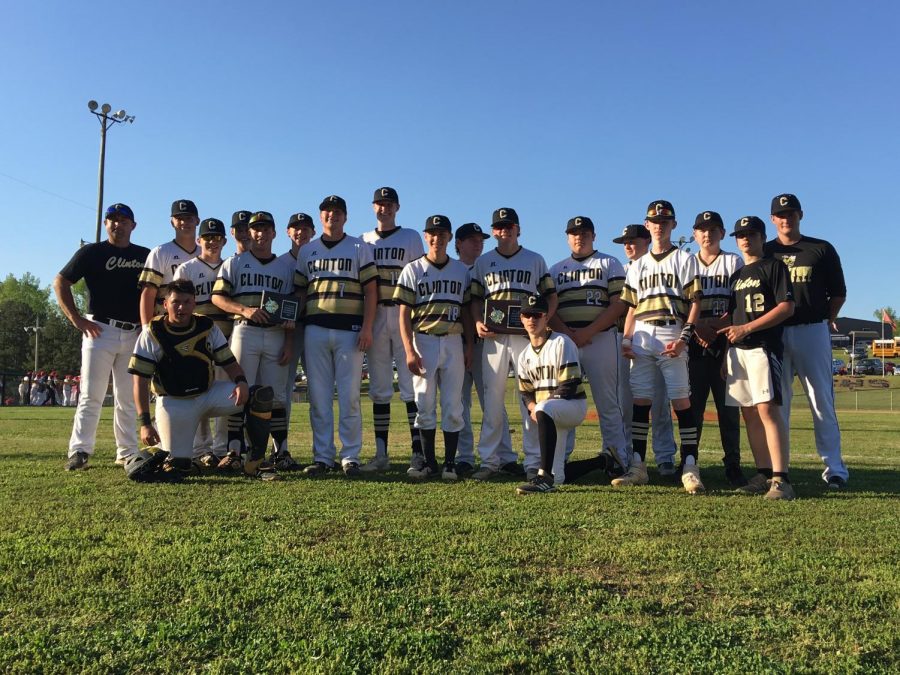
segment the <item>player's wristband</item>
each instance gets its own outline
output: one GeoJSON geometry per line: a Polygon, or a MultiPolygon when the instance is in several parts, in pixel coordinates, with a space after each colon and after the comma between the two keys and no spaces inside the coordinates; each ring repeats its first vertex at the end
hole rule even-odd
{"type": "Polygon", "coordinates": [[[151,416],[149,412],[144,412],[139,415],[141,426],[151,426],[152,424],[151,416]]]}
{"type": "Polygon", "coordinates": [[[694,333],[694,324],[690,323],[684,323],[679,339],[685,343],[689,343],[694,333]]]}
{"type": "Polygon", "coordinates": [[[622,346],[625,347],[630,347],[632,344],[632,338],[627,337],[623,337],[621,341],[622,346]]]}
{"type": "Polygon", "coordinates": [[[233,381],[236,384],[247,383],[247,378],[243,375],[238,375],[240,376],[235,377],[233,381]]]}

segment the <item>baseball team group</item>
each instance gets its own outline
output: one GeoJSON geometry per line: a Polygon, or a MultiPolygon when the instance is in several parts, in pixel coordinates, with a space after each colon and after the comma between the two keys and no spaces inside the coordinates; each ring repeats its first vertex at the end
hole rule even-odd
{"type": "Polygon", "coordinates": [[[67,471],[86,469],[93,453],[102,404],[112,376],[116,460],[135,481],[176,481],[189,474],[232,472],[270,482],[293,470],[312,476],[341,471],[349,477],[390,470],[389,433],[395,382],[405,406],[410,436],[409,479],[416,480],[522,476],[517,494],[544,494],[595,471],[604,471],[616,488],[649,483],[647,448],[651,440],[657,474],[693,495],[705,492],[697,457],[708,397],[714,397],[726,480],[738,493],[793,500],[789,471],[792,385],[797,375],[809,401],[825,485],[840,490],[848,480],[834,404],[830,330],[847,295],[840,259],[830,243],[801,234],[802,206],[793,193],[771,199],[772,239],[762,218],[742,216],[729,229],[715,210],[698,213],[692,228],[698,252],[692,255],[671,242],[677,218],[671,202],[656,199],[647,206],[643,224],[628,225],[612,242],[623,247],[626,263],[597,249],[597,231],[589,216],[573,216],[560,231],[572,254],[549,267],[541,255],[520,245],[521,225],[513,207],[493,211],[489,234],[474,222],[454,228],[446,215],[428,216],[422,233],[396,224],[400,203],[396,189],[381,186],[372,195],[377,227],[358,238],[346,232],[347,206],[341,196],[329,195],[319,205],[320,236],[312,216],[296,212],[286,225],[291,249],[279,256],[273,249],[278,229],[270,212],[236,211],[230,220],[236,253],[222,257],[228,234],[223,220],[201,218],[192,200],[176,200],[170,209],[174,239],[150,250],[131,242],[137,223],[131,207],[117,202],[105,211],[106,241],[81,247],[53,281],[59,305],[83,336],[80,394],[69,444],[67,471]],[[306,375],[313,463],[300,465],[287,447],[292,395],[300,362],[306,375]],[[588,415],[586,387],[590,388],[602,439],[599,447],[572,460],[577,430],[588,415]],[[375,448],[364,464],[361,389],[364,360],[368,370],[375,448]],[[748,480],[741,467],[741,415],[756,471],[748,480]],[[89,291],[89,307],[81,314],[70,287],[83,278],[89,291]],[[483,412],[480,434],[474,434],[470,414],[473,387],[483,412]],[[518,414],[505,408],[510,370],[518,387],[518,414]],[[510,417],[521,419],[521,449],[513,447],[510,417]],[[730,233],[740,254],[724,251],[721,244],[730,233]],[[437,424],[442,431],[443,461],[438,460],[437,424]],[[497,246],[482,251],[491,234],[497,246]],[[679,427],[676,444],[672,411],[679,427]]]}

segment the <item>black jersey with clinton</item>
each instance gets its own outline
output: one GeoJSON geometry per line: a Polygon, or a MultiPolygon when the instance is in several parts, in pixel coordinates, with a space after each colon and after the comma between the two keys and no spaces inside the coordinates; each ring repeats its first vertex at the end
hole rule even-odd
{"type": "MultiPolygon", "coordinates": [[[[733,325],[743,325],[759,318],[774,309],[779,304],[786,301],[793,301],[793,291],[787,268],[775,258],[766,257],[747,265],[736,271],[732,277],[732,287],[733,293],[729,310],[733,325]]],[[[779,356],[783,353],[782,335],[784,323],[763,330],[752,332],[733,345],[740,348],[750,348],[763,347],[779,356]]]]}
{"type": "Polygon", "coordinates": [[[847,291],[840,259],[834,247],[825,240],[802,236],[796,244],[782,244],[776,239],[766,242],[764,254],[773,256],[783,262],[788,268],[795,295],[795,314],[786,321],[784,325],[795,325],[821,322],[829,319],[829,300],[834,297],[846,297],[847,291]]]}
{"type": "Polygon", "coordinates": [[[59,274],[73,284],[84,277],[89,294],[88,313],[94,316],[138,324],[140,320],[139,309],[141,291],[137,283],[150,249],[133,244],[121,249],[106,241],[86,245],[79,249],[59,274]]]}

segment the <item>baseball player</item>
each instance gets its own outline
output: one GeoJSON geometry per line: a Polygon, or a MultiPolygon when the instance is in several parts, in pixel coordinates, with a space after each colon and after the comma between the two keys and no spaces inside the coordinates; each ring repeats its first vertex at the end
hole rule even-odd
{"type": "MultiPolygon", "coordinates": [[[[472,389],[474,385],[480,406],[484,409],[484,389],[481,369],[483,346],[483,340],[474,335],[474,329],[471,336],[463,335],[465,340],[472,340],[472,355],[469,368],[465,370],[462,392],[463,418],[463,428],[459,435],[456,466],[456,473],[460,479],[469,476],[475,471],[475,441],[472,430],[471,419],[472,389]]],[[[468,267],[470,276],[476,260],[482,255],[484,242],[489,236],[475,223],[465,223],[456,230],[456,250],[459,260],[468,267]]],[[[509,428],[507,413],[504,406],[501,426],[501,437],[497,452],[500,457],[514,456],[509,428]]]]}
{"type": "Polygon", "coordinates": [[[361,468],[367,472],[385,471],[389,466],[388,439],[393,382],[394,362],[397,366],[397,378],[401,400],[405,403],[411,436],[413,461],[412,466],[414,470],[422,469],[422,444],[415,422],[417,412],[411,374],[408,369],[402,366],[406,358],[400,333],[399,307],[394,300],[394,293],[398,278],[404,266],[424,254],[421,236],[417,232],[396,226],[396,215],[400,207],[397,191],[389,186],[374,190],[373,207],[378,223],[377,228],[362,235],[362,239],[374,247],[373,254],[379,277],[378,284],[379,297],[373,332],[379,339],[374,340],[367,353],[370,386],[369,395],[372,401],[376,448],[376,457],[361,468]]]}
{"type": "MultiPolygon", "coordinates": [[[[548,303],[543,295],[531,295],[522,307],[521,317],[529,338],[529,346],[519,355],[517,366],[520,395],[531,419],[537,427],[540,451],[540,467],[533,478],[515,490],[520,495],[545,493],[555,490],[555,482],[564,483],[565,475],[566,439],[572,430],[583,422],[587,409],[578,349],[574,341],[566,335],[548,331],[548,303]]],[[[560,307],[564,300],[560,295],[560,307]]]]}
{"type": "Polygon", "coordinates": [[[138,278],[149,253],[148,249],[131,243],[131,234],[136,226],[133,211],[126,204],[117,203],[108,208],[105,215],[106,241],[82,246],[53,281],[57,302],[69,320],[82,334],[81,370],[73,428],[69,444],[69,457],[66,470],[84,469],[94,451],[97,428],[111,373],[113,378],[114,416],[114,433],[117,447],[116,461],[121,464],[139,448],[135,426],[135,406],[127,370],[128,362],[140,329],[138,278]],[[75,303],[70,286],[83,278],[89,293],[88,316],[82,316],[75,303]]]}
{"type": "MultiPolygon", "coordinates": [[[[513,208],[498,208],[492,215],[492,230],[498,247],[477,259],[472,272],[471,291],[472,315],[478,337],[484,339],[482,358],[482,375],[484,383],[484,412],[478,449],[483,464],[472,476],[478,480],[487,480],[501,472],[511,475],[522,475],[522,469],[514,451],[506,456],[500,454],[506,386],[510,364],[515,364],[529,343],[527,334],[498,333],[491,330],[485,321],[485,305],[492,300],[525,300],[529,295],[539,294],[547,296],[548,316],[552,316],[557,306],[556,290],[544,260],[540,255],[519,245],[520,228],[518,215],[513,208]]],[[[537,475],[540,464],[540,454],[536,426],[521,400],[520,411],[523,423],[523,448],[525,460],[525,471],[529,480],[537,475]]]]}
{"type": "MultiPolygon", "coordinates": [[[[221,310],[237,317],[231,338],[231,348],[249,381],[256,385],[271,387],[274,391],[270,432],[276,450],[274,460],[281,469],[299,468],[291,459],[288,451],[285,400],[287,364],[290,359],[294,326],[293,322],[277,323],[261,306],[264,292],[285,295],[292,294],[294,271],[291,262],[272,253],[272,242],[276,236],[275,223],[271,213],[260,211],[253,214],[249,221],[251,244],[249,251],[228,258],[221,266],[212,291],[212,303],[221,310]]],[[[241,418],[239,414],[229,418],[228,454],[219,464],[219,469],[231,469],[242,450],[243,438],[240,432],[241,418]]]]}
{"type": "Polygon", "coordinates": [[[23,378],[18,387],[19,401],[21,405],[28,405],[30,401],[30,379],[28,375],[23,377],[23,378]]]}
{"type": "Polygon", "coordinates": [[[668,396],[678,419],[681,442],[682,484],[689,495],[705,492],[697,463],[697,429],[690,403],[686,348],[693,335],[693,327],[699,317],[702,293],[696,259],[671,243],[671,232],[677,225],[674,209],[669,201],[657,200],[648,205],[645,225],[651,233],[652,246],[649,252],[634,262],[628,269],[622,299],[629,308],[622,340],[622,355],[633,360],[630,376],[633,395],[632,430],[633,457],[626,475],[612,480],[612,485],[618,486],[647,484],[648,480],[645,462],[646,445],[656,372],[662,372],[668,396]]]}
{"type": "Polygon", "coordinates": [[[162,306],[166,285],[172,281],[175,270],[180,264],[197,256],[199,248],[196,242],[196,233],[199,220],[197,206],[190,200],[182,199],[174,201],[171,208],[171,223],[175,233],[175,239],[152,249],[140,276],[139,282],[141,287],[140,304],[141,322],[145,327],[154,316],[162,314],[163,310],[162,306]]]}
{"type": "MultiPolygon", "coordinates": [[[[291,242],[291,249],[281,256],[295,268],[298,260],[300,249],[312,240],[315,233],[315,226],[313,220],[308,214],[300,212],[291,215],[287,227],[287,235],[291,242]]],[[[295,327],[293,335],[292,355],[287,368],[288,374],[285,393],[286,409],[286,425],[289,430],[292,407],[293,396],[298,364],[304,361],[304,331],[302,325],[298,323],[295,327]]],[[[304,363],[304,372],[307,372],[304,363]]]]}
{"type": "MultiPolygon", "coordinates": [[[[179,265],[174,274],[174,279],[187,279],[194,285],[196,307],[194,311],[198,314],[211,318],[227,340],[231,334],[233,326],[233,318],[212,303],[212,290],[222,263],[221,253],[226,242],[225,225],[221,220],[210,218],[200,222],[198,241],[200,253],[197,257],[179,265]]],[[[207,416],[201,419],[194,439],[194,457],[201,467],[211,469],[217,466],[219,462],[227,453],[227,419],[220,416],[207,416]],[[214,432],[210,435],[210,423],[214,432]]],[[[216,368],[216,380],[227,380],[227,374],[222,368],[216,368]]]]}
{"type": "Polygon", "coordinates": [[[795,312],[785,323],[783,338],[784,346],[784,371],[786,375],[782,380],[783,413],[786,428],[790,430],[790,411],[794,372],[798,375],[807,397],[812,415],[817,450],[826,467],[822,477],[830,489],[840,489],[846,486],[849,472],[842,458],[840,432],[835,411],[829,326],[836,330],[835,321],[846,299],[846,286],[840,259],[834,247],[827,241],[801,235],[800,228],[803,212],[799,199],[794,194],[782,194],[773,198],[771,205],[771,220],[776,229],[776,237],[766,244],[765,253],[779,259],[788,267],[794,291],[795,312]]]}
{"type": "Polygon", "coordinates": [[[363,354],[371,345],[378,298],[378,274],[373,258],[372,247],[358,238],[346,235],[344,228],[347,218],[346,201],[333,194],[320,203],[320,218],[323,228],[322,236],[300,249],[295,280],[301,304],[305,309],[305,351],[311,424],[314,438],[313,463],[303,471],[309,475],[319,475],[333,469],[335,455],[333,405],[333,393],[336,386],[340,413],[339,436],[342,445],[340,457],[343,471],[349,477],[360,476],[359,459],[362,442],[362,421],[359,404],[363,354]]]}
{"type": "MultiPolygon", "coordinates": [[[[599,420],[602,440],[601,449],[611,450],[623,468],[628,466],[630,459],[625,436],[622,407],[619,397],[619,374],[620,348],[617,337],[616,323],[627,309],[620,299],[625,273],[621,264],[616,258],[599,252],[594,248],[595,230],[592,220],[586,216],[576,216],[568,221],[566,228],[567,239],[571,255],[550,267],[550,275],[556,286],[559,304],[556,314],[549,320],[553,330],[568,336],[578,348],[580,364],[587,376],[599,420]]],[[[569,456],[575,446],[574,429],[568,436],[565,457],[569,456]]]]}
{"type": "Polygon", "coordinates": [[[721,250],[721,242],[725,235],[725,228],[721,217],[716,211],[703,211],[696,216],[693,228],[693,236],[700,249],[696,255],[703,294],[699,319],[696,325],[694,337],[688,347],[689,360],[688,364],[692,407],[697,425],[698,447],[702,436],[703,419],[710,391],[713,396],[717,412],[726,478],[733,487],[740,487],[748,483],[740,467],[740,422],[737,408],[725,404],[725,382],[720,375],[726,347],[724,338],[715,333],[717,326],[714,321],[726,313],[732,295],[731,276],[744,265],[741,256],[721,250]]]}
{"type": "Polygon", "coordinates": [[[794,492],[789,480],[789,460],[786,425],[779,409],[782,401],[781,380],[783,375],[782,360],[782,323],[793,314],[794,307],[792,287],[786,267],[772,257],[764,257],[765,225],[761,219],[751,216],[737,220],[733,233],[746,264],[732,275],[733,293],[726,311],[732,325],[719,329],[731,345],[727,353],[727,402],[729,406],[740,406],[758,473],[737,491],[747,494],[765,494],[767,499],[794,499],[794,492]]]}
{"type": "Polygon", "coordinates": [[[235,255],[243,253],[249,250],[251,241],[249,229],[249,220],[253,213],[245,210],[233,212],[231,224],[231,233],[236,245],[236,250],[235,255]]]}
{"type": "Polygon", "coordinates": [[[230,350],[225,336],[210,317],[192,314],[196,304],[194,283],[187,279],[179,279],[168,284],[164,301],[165,314],[151,320],[150,325],[142,331],[129,364],[139,416],[142,442],[150,447],[159,444],[168,452],[172,469],[189,474],[192,469],[193,431],[204,417],[244,414],[244,407],[248,402],[247,430],[251,443],[250,456],[242,468],[246,475],[268,481],[279,479],[273,467],[263,461],[266,446],[273,391],[268,387],[255,387],[250,390],[246,376],[230,350]],[[150,381],[156,397],[156,429],[152,423],[150,412],[150,381]],[[216,366],[224,369],[231,381],[218,381],[213,373],[216,366]]]}
{"type": "Polygon", "coordinates": [[[70,406],[72,386],[72,379],[70,374],[66,374],[63,381],[62,392],[62,400],[61,405],[68,407],[70,406]]]}
{"type": "Polygon", "coordinates": [[[394,298],[399,305],[399,326],[405,352],[405,366],[412,375],[417,413],[414,424],[420,435],[425,462],[421,468],[410,467],[408,474],[412,479],[423,480],[438,474],[435,450],[437,419],[437,395],[440,390],[441,418],[445,451],[445,459],[441,476],[445,480],[456,481],[455,463],[459,434],[463,426],[461,396],[464,373],[471,360],[471,340],[465,344],[461,336],[464,332],[471,335],[472,329],[467,306],[469,302],[469,273],[466,265],[447,256],[447,247],[453,235],[450,219],[442,215],[427,217],[424,231],[427,253],[406,265],[398,278],[394,298]]]}
{"type": "MultiPolygon", "coordinates": [[[[655,376],[653,400],[651,407],[651,430],[654,459],[660,476],[666,478],[674,476],[677,471],[674,462],[676,451],[670,404],[666,392],[665,382],[660,371],[655,376]]],[[[614,243],[623,245],[623,250],[628,261],[623,268],[627,270],[634,261],[646,254],[649,249],[651,238],[649,230],[642,224],[633,224],[625,227],[621,236],[613,239],[614,243]]],[[[630,382],[631,360],[623,358],[619,360],[620,368],[620,399],[622,403],[627,448],[629,453],[629,462],[633,452],[631,434],[633,408],[630,403],[633,398],[630,382]]],[[[620,320],[618,326],[620,333],[624,330],[624,315],[620,320]]],[[[567,475],[573,473],[568,470],[567,475]]]]}

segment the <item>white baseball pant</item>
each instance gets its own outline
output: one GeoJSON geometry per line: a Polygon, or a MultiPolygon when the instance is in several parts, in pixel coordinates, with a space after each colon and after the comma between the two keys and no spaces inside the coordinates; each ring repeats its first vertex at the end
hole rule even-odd
{"type": "MultiPolygon", "coordinates": [[[[519,356],[530,344],[527,336],[505,334],[483,340],[482,373],[484,385],[484,410],[481,433],[478,448],[482,461],[482,465],[497,470],[501,465],[519,459],[513,450],[507,458],[500,455],[500,443],[503,432],[505,405],[505,398],[509,369],[512,364],[515,373],[519,356]]],[[[523,427],[523,440],[524,464],[526,470],[540,468],[540,455],[536,424],[532,421],[528,412],[518,393],[518,379],[516,375],[514,381],[523,427]]]]}
{"type": "Polygon", "coordinates": [[[817,451],[826,467],[821,477],[826,481],[832,476],[838,476],[846,481],[849,477],[849,472],[842,458],[840,431],[835,411],[830,332],[827,322],[785,326],[782,337],[784,346],[782,389],[782,413],[786,427],[790,430],[790,415],[794,374],[798,374],[803,389],[807,396],[812,417],[817,451]]]}
{"type": "Polygon", "coordinates": [[[655,394],[656,374],[660,371],[664,379],[666,393],[669,399],[689,398],[690,390],[688,371],[688,351],[686,347],[677,357],[663,356],[661,354],[665,345],[679,338],[682,325],[666,326],[655,326],[637,320],[633,337],[633,350],[635,354],[630,373],[630,383],[634,397],[652,400],[655,394]]]}
{"type": "MultiPolygon", "coordinates": [[[[479,338],[473,347],[471,370],[465,371],[462,388],[463,426],[459,436],[459,441],[456,462],[465,462],[475,467],[475,441],[471,421],[472,389],[474,385],[480,407],[484,410],[484,387],[482,375],[482,363],[483,341],[479,338]]],[[[497,450],[501,458],[515,458],[510,435],[508,417],[504,406],[503,413],[501,440],[497,450]]],[[[513,460],[501,459],[502,463],[513,460]]]]}
{"type": "Polygon", "coordinates": [[[313,459],[331,466],[335,461],[333,394],[336,385],[339,405],[339,421],[338,434],[341,445],[340,457],[342,465],[352,462],[358,463],[362,444],[362,419],[360,411],[360,388],[362,372],[363,353],[357,347],[358,333],[310,325],[306,327],[305,344],[305,356],[307,367],[308,394],[310,406],[310,421],[313,431],[313,459]]]}
{"type": "Polygon", "coordinates": [[[170,396],[158,396],[156,400],[156,428],[158,432],[162,449],[169,451],[172,456],[178,458],[191,458],[193,451],[193,441],[189,429],[196,429],[201,419],[205,417],[214,417],[222,419],[226,416],[242,412],[242,408],[234,404],[234,400],[229,398],[236,388],[233,382],[216,380],[207,391],[195,397],[187,398],[178,398],[170,396]]]}
{"type": "Polygon", "coordinates": [[[555,483],[563,484],[565,480],[564,466],[567,458],[566,451],[567,439],[578,425],[584,421],[587,410],[587,404],[585,399],[548,399],[536,404],[534,413],[543,412],[552,418],[558,432],[552,470],[555,483]]]}
{"type": "Polygon", "coordinates": [[[304,342],[305,328],[302,324],[298,323],[293,333],[292,356],[287,366],[287,373],[285,391],[285,399],[286,421],[287,428],[289,428],[292,408],[293,394],[298,364],[303,363],[304,374],[306,371],[304,350],[305,352],[304,342]]]}
{"type": "Polygon", "coordinates": [[[388,306],[379,304],[373,326],[373,342],[367,353],[369,380],[369,396],[373,403],[380,404],[390,403],[394,393],[394,364],[396,360],[398,385],[401,400],[405,402],[413,401],[415,397],[411,373],[405,365],[406,356],[399,329],[399,305],[388,306]]]}
{"type": "MultiPolygon", "coordinates": [[[[200,419],[193,441],[193,457],[197,458],[209,452],[213,453],[218,457],[224,457],[227,453],[227,443],[228,421],[226,417],[208,415],[204,415],[200,419]]],[[[231,382],[226,372],[221,367],[215,367],[215,382],[231,382]]]]}
{"type": "Polygon", "coordinates": [[[271,386],[274,392],[274,407],[285,406],[285,381],[287,377],[287,367],[278,363],[284,343],[284,330],[280,327],[256,327],[236,321],[230,342],[232,352],[243,370],[250,385],[271,386]]]}
{"type": "Polygon", "coordinates": [[[69,457],[78,452],[93,454],[97,428],[111,373],[113,382],[114,418],[114,435],[117,447],[116,459],[124,459],[138,451],[138,440],[136,426],[136,408],[133,395],[133,378],[128,372],[128,362],[132,354],[139,332],[138,330],[127,331],[104,324],[98,324],[102,333],[96,338],[86,336],[82,338],[82,346],[79,396],[69,446],[69,457]]]}
{"type": "Polygon", "coordinates": [[[437,396],[440,391],[441,417],[441,429],[446,432],[459,432],[463,425],[461,394],[465,369],[463,343],[461,335],[436,336],[416,332],[413,340],[415,349],[421,357],[425,372],[424,376],[412,375],[417,411],[415,426],[420,429],[437,429],[437,396]]]}

